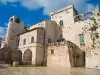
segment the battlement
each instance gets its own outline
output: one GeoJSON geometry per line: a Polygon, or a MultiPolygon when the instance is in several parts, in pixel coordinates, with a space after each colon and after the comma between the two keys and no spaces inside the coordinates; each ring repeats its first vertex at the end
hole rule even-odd
{"type": "Polygon", "coordinates": [[[25,29],[30,30],[31,30],[35,28],[41,27],[45,27],[45,21],[41,21],[43,22],[38,23],[27,28],[25,29]]]}
{"type": "Polygon", "coordinates": [[[49,43],[48,46],[63,46],[67,45],[67,42],[59,42],[55,43],[49,43]]]}

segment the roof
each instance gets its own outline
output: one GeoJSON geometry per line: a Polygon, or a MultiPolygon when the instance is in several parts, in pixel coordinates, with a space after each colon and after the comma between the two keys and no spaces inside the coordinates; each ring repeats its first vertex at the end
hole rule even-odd
{"type": "Polygon", "coordinates": [[[36,30],[40,30],[38,29],[44,30],[43,27],[38,27],[30,30],[26,30],[25,32],[18,34],[18,36],[23,34],[36,30]]]}
{"type": "Polygon", "coordinates": [[[24,28],[26,29],[30,27],[38,24],[49,20],[44,20],[42,21],[41,21],[37,23],[31,25],[27,27],[24,28]]]}

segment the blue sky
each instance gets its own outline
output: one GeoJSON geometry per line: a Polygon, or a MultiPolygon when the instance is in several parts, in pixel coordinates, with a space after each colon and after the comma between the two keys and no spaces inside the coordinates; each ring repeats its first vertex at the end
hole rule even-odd
{"type": "Polygon", "coordinates": [[[14,15],[18,16],[25,24],[25,27],[29,26],[38,22],[45,20],[50,19],[49,14],[49,13],[64,7],[69,5],[74,4],[76,9],[77,9],[79,13],[83,13],[88,11],[92,11],[98,3],[99,7],[100,5],[100,0],[0,0],[0,36],[3,37],[5,36],[6,31],[7,27],[7,23],[8,23],[10,17],[14,15]]]}

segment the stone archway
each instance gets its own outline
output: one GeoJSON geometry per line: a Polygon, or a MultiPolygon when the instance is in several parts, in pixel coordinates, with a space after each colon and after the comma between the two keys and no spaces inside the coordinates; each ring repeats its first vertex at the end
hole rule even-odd
{"type": "Polygon", "coordinates": [[[13,52],[13,58],[12,56],[13,61],[19,62],[19,64],[22,64],[22,54],[21,50],[17,50],[13,52]]]}
{"type": "Polygon", "coordinates": [[[69,55],[71,67],[85,67],[85,52],[81,50],[78,46],[71,42],[68,42],[69,50],[69,55]]]}
{"type": "Polygon", "coordinates": [[[26,49],[28,50],[25,50],[23,57],[23,64],[27,65],[31,65],[32,63],[32,51],[30,49],[26,49]]]}

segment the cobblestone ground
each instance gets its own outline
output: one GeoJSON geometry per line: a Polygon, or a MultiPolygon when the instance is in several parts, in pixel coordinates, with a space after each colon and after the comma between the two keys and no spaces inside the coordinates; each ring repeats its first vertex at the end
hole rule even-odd
{"type": "Polygon", "coordinates": [[[100,75],[100,70],[94,69],[79,68],[70,68],[72,69],[64,68],[58,68],[44,67],[11,67],[7,68],[1,67],[0,70],[0,75],[100,75]]]}

